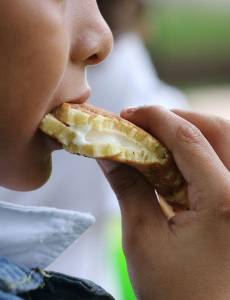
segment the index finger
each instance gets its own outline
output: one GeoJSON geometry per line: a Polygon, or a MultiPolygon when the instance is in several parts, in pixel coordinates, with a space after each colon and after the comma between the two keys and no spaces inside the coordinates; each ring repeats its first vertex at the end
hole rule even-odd
{"type": "Polygon", "coordinates": [[[191,111],[177,110],[171,110],[175,113],[184,119],[185,119],[200,129],[203,134],[209,142],[219,157],[226,167],[230,170],[230,159],[229,155],[230,143],[230,121],[221,117],[213,115],[200,113],[191,111]]]}
{"type": "Polygon", "coordinates": [[[162,142],[172,153],[177,165],[188,184],[190,186],[196,187],[196,190],[201,191],[207,195],[202,198],[212,198],[220,193],[221,189],[221,184],[226,184],[226,178],[229,178],[229,173],[207,140],[202,134],[199,129],[189,122],[174,113],[167,110],[161,107],[155,106],[148,107],[145,107],[123,111],[121,116],[145,129],[162,142]]]}

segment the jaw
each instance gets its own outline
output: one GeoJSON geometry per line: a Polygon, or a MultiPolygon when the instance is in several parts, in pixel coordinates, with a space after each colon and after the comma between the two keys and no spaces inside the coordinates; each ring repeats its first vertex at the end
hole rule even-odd
{"type": "Polygon", "coordinates": [[[46,183],[50,176],[52,168],[51,157],[51,152],[47,148],[44,142],[39,135],[35,138],[31,144],[27,146],[26,150],[17,151],[17,149],[13,152],[0,155],[5,158],[4,161],[1,161],[1,166],[0,185],[5,187],[9,189],[20,191],[31,191],[36,189],[40,187],[46,183]]]}

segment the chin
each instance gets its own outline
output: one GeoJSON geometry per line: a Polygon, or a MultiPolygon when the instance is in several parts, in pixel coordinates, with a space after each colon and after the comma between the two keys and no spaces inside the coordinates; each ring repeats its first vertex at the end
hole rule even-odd
{"type": "Polygon", "coordinates": [[[51,156],[50,156],[43,162],[45,163],[39,163],[38,168],[36,164],[33,168],[33,165],[30,172],[30,176],[26,176],[24,180],[22,181],[20,186],[21,186],[20,190],[23,191],[32,191],[37,189],[43,186],[49,179],[51,175],[52,171],[52,163],[51,156]]]}
{"type": "Polygon", "coordinates": [[[0,162],[1,169],[0,178],[0,185],[6,188],[17,191],[32,191],[37,189],[43,186],[47,182],[50,177],[52,169],[52,164],[51,155],[54,150],[48,145],[44,136],[39,133],[32,138],[29,143],[24,143],[19,144],[19,147],[7,147],[13,149],[11,152],[3,153],[0,156],[6,158],[0,162]]]}
{"type": "Polygon", "coordinates": [[[52,170],[52,159],[51,161],[52,150],[47,145],[46,141],[42,135],[38,134],[33,141],[28,149],[28,151],[24,153],[22,160],[24,163],[18,166],[20,171],[18,178],[19,179],[18,184],[16,183],[13,188],[19,191],[32,191],[37,189],[41,187],[49,180],[52,170]]]}
{"type": "Polygon", "coordinates": [[[25,182],[21,182],[20,187],[18,190],[26,192],[33,191],[40,188],[44,185],[46,184],[50,177],[52,172],[51,161],[50,159],[49,164],[50,165],[46,165],[42,170],[36,170],[29,179],[27,176],[26,180],[23,181],[25,182]]]}
{"type": "Polygon", "coordinates": [[[47,156],[43,161],[44,162],[38,162],[34,161],[27,165],[27,169],[25,172],[26,164],[24,166],[22,171],[22,169],[10,170],[10,176],[6,176],[6,177],[2,185],[3,186],[9,189],[16,191],[27,192],[35,190],[43,186],[49,179],[52,171],[52,167],[51,156],[47,156]]]}

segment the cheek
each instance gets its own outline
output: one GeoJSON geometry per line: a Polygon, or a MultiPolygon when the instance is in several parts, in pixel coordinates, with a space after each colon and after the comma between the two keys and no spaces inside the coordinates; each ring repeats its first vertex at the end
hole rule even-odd
{"type": "Polygon", "coordinates": [[[0,117],[4,126],[4,131],[12,130],[12,126],[8,127],[8,122],[14,120],[18,123],[17,134],[20,132],[25,134],[24,138],[29,137],[36,129],[40,120],[51,104],[52,98],[60,82],[68,62],[69,50],[69,41],[67,33],[60,19],[51,21],[43,20],[42,26],[33,26],[31,30],[26,30],[26,24],[22,24],[18,28],[10,27],[4,36],[0,35],[0,98],[6,100],[0,103],[0,117]]]}
{"type": "Polygon", "coordinates": [[[41,38],[40,42],[36,41],[37,45],[35,52],[32,59],[27,65],[27,69],[25,73],[26,81],[24,77],[26,84],[23,88],[24,99],[26,98],[27,100],[25,108],[31,117],[32,122],[34,126],[32,130],[36,129],[38,124],[45,113],[53,107],[54,103],[54,96],[62,80],[64,74],[67,67],[69,54],[69,47],[68,49],[69,42],[67,36],[62,30],[56,34],[41,38]]]}
{"type": "MultiPolygon", "coordinates": [[[[50,171],[49,162],[49,153],[40,139],[36,132],[41,119],[46,112],[51,108],[54,95],[58,88],[68,64],[69,52],[69,38],[61,17],[49,15],[45,16],[42,14],[37,13],[36,18],[32,17],[28,13],[25,17],[22,12],[15,12],[15,15],[10,15],[4,20],[4,15],[1,11],[1,3],[0,6],[0,27],[5,29],[0,31],[0,137],[1,141],[0,154],[0,183],[12,188],[23,188],[27,189],[36,187],[44,183],[48,176],[50,171]]],[[[37,1],[23,1],[29,5],[37,1]]],[[[9,0],[10,1],[5,3],[16,2],[9,0]]],[[[49,1],[40,1],[46,3],[49,1]]]]}

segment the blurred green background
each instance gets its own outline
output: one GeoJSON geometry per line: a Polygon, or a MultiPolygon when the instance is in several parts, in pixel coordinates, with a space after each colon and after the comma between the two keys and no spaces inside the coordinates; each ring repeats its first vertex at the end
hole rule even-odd
{"type": "Polygon", "coordinates": [[[181,86],[186,85],[192,85],[212,83],[228,83],[230,79],[230,1],[202,1],[179,1],[173,0],[169,1],[163,0],[160,2],[154,1],[153,9],[149,12],[148,23],[150,30],[150,35],[148,39],[147,44],[154,59],[155,64],[161,77],[168,82],[181,86]]]}

